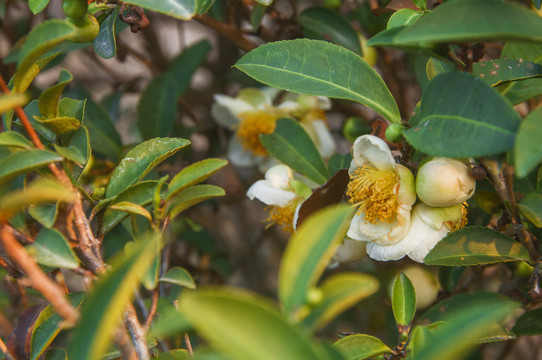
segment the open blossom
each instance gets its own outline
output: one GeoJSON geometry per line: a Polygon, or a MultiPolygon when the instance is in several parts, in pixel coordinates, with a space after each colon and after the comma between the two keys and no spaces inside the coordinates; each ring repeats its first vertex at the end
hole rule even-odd
{"type": "Polygon", "coordinates": [[[263,171],[275,164],[268,156],[268,152],[260,141],[260,134],[270,134],[275,130],[276,120],[282,117],[293,117],[299,120],[311,137],[324,158],[330,157],[335,151],[335,143],[329,132],[324,111],[330,108],[329,98],[291,94],[286,94],[279,105],[274,105],[273,101],[279,92],[277,89],[269,88],[258,89],[252,88],[245,88],[234,98],[219,94],[215,95],[215,102],[211,110],[213,116],[218,123],[235,131],[235,135],[231,139],[229,144],[228,155],[232,163],[238,166],[247,166],[258,165],[263,171]]]}

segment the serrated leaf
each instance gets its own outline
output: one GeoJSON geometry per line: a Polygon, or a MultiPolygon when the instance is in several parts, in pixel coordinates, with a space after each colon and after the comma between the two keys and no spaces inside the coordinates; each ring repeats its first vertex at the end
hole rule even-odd
{"type": "Polygon", "coordinates": [[[39,98],[38,102],[39,110],[42,115],[47,118],[53,118],[59,116],[59,103],[61,95],[67,85],[72,81],[73,77],[68,71],[62,70],[59,77],[59,82],[43,91],[39,98]]]}
{"type": "Polygon", "coordinates": [[[12,131],[7,131],[0,133],[0,145],[11,147],[18,147],[26,149],[30,149],[33,148],[33,144],[26,137],[19,133],[12,131]]]}
{"type": "Polygon", "coordinates": [[[97,36],[93,41],[93,46],[96,53],[101,57],[105,59],[109,59],[115,56],[116,52],[115,24],[119,14],[120,6],[116,6],[114,9],[100,25],[100,30],[97,36]]]}
{"type": "Polygon", "coordinates": [[[310,313],[300,322],[309,329],[318,330],[324,326],[344,311],[363,299],[373,294],[378,290],[379,284],[377,279],[372,276],[364,274],[343,272],[325,279],[318,288],[323,297],[319,302],[311,307],[310,313]]]}
{"type": "Polygon", "coordinates": [[[143,138],[146,139],[163,136],[167,136],[171,131],[175,120],[177,105],[177,100],[175,84],[172,77],[168,73],[154,77],[145,89],[138,104],[138,128],[143,138]]]}
{"type": "Polygon", "coordinates": [[[205,185],[197,185],[189,187],[179,192],[176,196],[171,199],[167,212],[168,216],[172,219],[188,208],[206,200],[225,195],[225,191],[221,188],[217,186],[203,184],[205,185]]]}
{"type": "Polygon", "coordinates": [[[209,177],[228,164],[228,161],[223,159],[210,158],[192,164],[181,170],[171,181],[168,186],[166,198],[168,200],[180,191],[190,186],[195,185],[205,180],[209,177]]]}
{"type": "Polygon", "coordinates": [[[195,289],[196,287],[195,281],[187,270],[181,267],[173,267],[167,271],[158,281],[163,282],[174,284],[191,289],[195,289]]]}
{"type": "Polygon", "coordinates": [[[189,20],[197,14],[201,14],[207,11],[214,1],[215,0],[167,0],[163,1],[147,0],[129,0],[124,2],[126,3],[142,7],[146,9],[158,12],[176,18],[183,20],[189,20]]]}
{"type": "Polygon", "coordinates": [[[396,36],[394,40],[399,43],[416,43],[463,42],[478,42],[494,40],[499,41],[512,39],[542,42],[542,20],[538,15],[524,7],[515,3],[487,0],[477,1],[453,1],[444,3],[418,20],[415,24],[407,27],[396,36]],[[459,24],[456,19],[462,19],[459,24]]]}
{"type": "Polygon", "coordinates": [[[129,186],[142,178],[156,166],[164,160],[191,143],[188,140],[179,138],[156,138],[144,142],[138,145],[128,152],[113,172],[108,186],[106,192],[106,197],[111,197],[118,194],[129,186]]]}
{"type": "Polygon", "coordinates": [[[158,235],[148,234],[143,237],[130,251],[119,255],[111,263],[112,268],[96,283],[83,308],[79,325],[75,330],[70,345],[70,359],[92,360],[97,359],[106,351],[108,345],[114,337],[114,333],[121,320],[125,307],[129,302],[134,290],[138,284],[141,277],[153,261],[155,254],[153,250],[160,239],[158,235]]]}
{"type": "Polygon", "coordinates": [[[392,350],[379,339],[370,335],[360,334],[355,334],[343,338],[334,343],[333,346],[339,350],[343,355],[345,360],[360,360],[372,358],[383,354],[390,353],[392,350]]]}
{"type": "Polygon", "coordinates": [[[304,128],[296,120],[285,118],[277,120],[274,132],[270,134],[260,134],[260,141],[271,155],[318,184],[322,184],[327,181],[329,174],[320,154],[314,143],[304,128]]]}
{"type": "Polygon", "coordinates": [[[400,273],[394,283],[392,291],[392,308],[396,323],[401,328],[407,328],[411,323],[416,311],[416,295],[414,287],[412,283],[404,273],[400,273]]]}
{"type": "Polygon", "coordinates": [[[189,87],[192,76],[199,66],[205,59],[211,49],[209,42],[205,40],[203,40],[183,50],[182,53],[172,60],[169,66],[168,73],[172,75],[176,91],[176,96],[179,97],[183,95],[189,87]]]}
{"type": "Polygon", "coordinates": [[[487,83],[492,86],[499,85],[512,81],[518,81],[542,75],[542,65],[521,59],[495,59],[493,60],[477,62],[473,64],[473,74],[483,79],[487,83]]]}
{"type": "Polygon", "coordinates": [[[343,239],[354,211],[350,206],[334,206],[318,211],[306,220],[290,240],[283,256],[279,271],[278,288],[280,302],[288,318],[295,319],[297,311],[305,303],[308,290],[314,286],[326,267],[343,239]]]}
{"type": "Polygon", "coordinates": [[[514,148],[514,162],[516,175],[521,178],[526,177],[536,166],[542,162],[542,148],[540,145],[540,139],[538,135],[542,132],[542,107],[539,107],[531,112],[522,122],[516,137],[514,148]]]}
{"type": "Polygon", "coordinates": [[[357,33],[352,26],[343,16],[336,12],[325,7],[313,6],[305,10],[298,16],[297,20],[303,27],[306,38],[330,41],[354,52],[361,56],[361,46],[357,33]]]}
{"type": "Polygon", "coordinates": [[[29,0],[28,3],[28,5],[32,13],[35,15],[39,13],[45,9],[49,2],[49,0],[29,0]]]}
{"type": "Polygon", "coordinates": [[[516,334],[520,336],[525,335],[537,335],[542,334],[542,309],[534,309],[536,310],[527,311],[517,319],[512,331],[516,334]]]}
{"type": "Polygon", "coordinates": [[[535,193],[531,193],[522,199],[518,204],[521,214],[531,221],[536,227],[542,228],[542,195],[535,193]]]}
{"type": "Polygon", "coordinates": [[[62,161],[62,158],[58,155],[50,151],[38,149],[29,149],[15,152],[0,160],[0,183],[2,183],[27,172],[38,169],[48,164],[58,161],[62,161]]]}
{"type": "Polygon", "coordinates": [[[259,81],[270,86],[298,93],[344,99],[355,101],[370,107],[392,122],[400,123],[401,117],[396,103],[385,84],[375,70],[357,55],[339,46],[322,41],[303,39],[273,42],[258,47],[241,58],[234,66],[259,81]]]}
{"type": "Polygon", "coordinates": [[[39,233],[34,243],[27,247],[28,251],[33,254],[38,264],[55,268],[76,269],[79,265],[78,260],[67,241],[61,233],[56,230],[47,228],[43,228],[39,233]]]}
{"type": "Polygon", "coordinates": [[[13,94],[0,94],[0,114],[1,114],[7,111],[15,109],[16,107],[20,107],[25,106],[29,99],[27,95],[21,94],[11,93],[13,94]]]}
{"type": "Polygon", "coordinates": [[[416,149],[431,155],[459,158],[482,156],[504,152],[508,150],[513,146],[516,133],[520,123],[520,117],[510,104],[499,95],[497,91],[479,79],[465,73],[454,73],[442,73],[427,84],[422,99],[418,124],[402,133],[410,144],[416,149]]]}
{"type": "Polygon", "coordinates": [[[529,263],[530,259],[528,252],[520,243],[515,241],[510,237],[499,232],[482,226],[473,226],[464,228],[451,233],[441,240],[429,253],[424,260],[426,265],[462,266],[488,264],[500,262],[524,260],[529,263]]]}
{"type": "Polygon", "coordinates": [[[180,301],[179,308],[199,332],[227,356],[239,360],[254,359],[265,360],[288,359],[321,359],[326,358],[313,347],[306,336],[287,322],[274,304],[267,299],[249,292],[240,290],[213,288],[184,292],[180,301]]]}

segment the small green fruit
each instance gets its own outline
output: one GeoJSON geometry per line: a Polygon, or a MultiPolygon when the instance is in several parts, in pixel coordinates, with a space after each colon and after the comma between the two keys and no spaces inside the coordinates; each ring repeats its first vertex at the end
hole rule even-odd
{"type": "Polygon", "coordinates": [[[62,4],[62,8],[66,16],[69,18],[79,19],[84,17],[87,13],[88,5],[86,0],[64,0],[62,4]]]}
{"type": "Polygon", "coordinates": [[[79,19],[69,18],[68,17],[67,21],[74,25],[76,29],[72,36],[70,40],[74,42],[82,43],[86,42],[90,42],[94,40],[98,34],[100,29],[100,25],[96,19],[92,14],[85,14],[87,15],[79,19]]]}

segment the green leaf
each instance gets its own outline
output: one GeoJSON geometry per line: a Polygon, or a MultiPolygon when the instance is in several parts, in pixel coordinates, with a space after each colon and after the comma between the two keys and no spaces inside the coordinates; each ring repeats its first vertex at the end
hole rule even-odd
{"type": "Polygon", "coordinates": [[[305,10],[298,16],[297,21],[303,26],[304,32],[306,37],[313,39],[330,41],[354,52],[361,56],[361,47],[358,34],[347,20],[343,16],[336,12],[325,7],[313,6],[305,10]]]}
{"type": "Polygon", "coordinates": [[[331,156],[328,162],[328,169],[330,174],[335,174],[339,171],[343,169],[348,169],[350,165],[352,158],[351,154],[349,153],[344,155],[334,154],[331,156]]]}
{"type": "Polygon", "coordinates": [[[39,13],[45,9],[49,2],[49,0],[29,0],[28,3],[30,9],[33,14],[35,15],[39,13]]]}
{"type": "Polygon", "coordinates": [[[339,46],[322,41],[303,39],[274,42],[260,46],[242,57],[235,65],[239,69],[257,80],[271,86],[289,91],[312,95],[317,95],[350,100],[369,106],[390,121],[397,123],[401,123],[401,117],[396,103],[388,89],[376,71],[357,55],[339,46]]]}
{"type": "Polygon", "coordinates": [[[522,199],[518,204],[519,209],[522,215],[526,217],[530,221],[537,227],[542,228],[542,195],[535,193],[531,193],[522,199]]]}
{"type": "Polygon", "coordinates": [[[167,158],[171,156],[191,143],[187,140],[179,138],[156,138],[141,143],[128,152],[113,172],[108,186],[106,192],[106,197],[111,197],[118,194],[132,184],[138,181],[151,171],[157,165],[167,158]]]}
{"type": "Polygon", "coordinates": [[[320,359],[325,358],[311,344],[306,336],[287,322],[274,304],[265,298],[245,291],[229,289],[209,288],[184,293],[180,301],[179,308],[203,337],[207,339],[226,355],[231,358],[241,360],[252,359],[265,360],[288,359],[320,359]]]}
{"type": "Polygon", "coordinates": [[[153,250],[160,239],[157,234],[150,234],[145,236],[127,252],[119,255],[111,262],[111,269],[99,280],[95,284],[93,289],[88,298],[81,315],[80,324],[75,330],[71,344],[70,359],[92,360],[97,359],[107,350],[108,345],[114,337],[114,333],[119,325],[125,307],[129,302],[134,290],[138,284],[141,277],[153,261],[155,254],[153,250]]]}
{"type": "Polygon", "coordinates": [[[538,78],[532,78],[516,82],[504,84],[502,86],[498,86],[497,88],[514,106],[525,101],[529,100],[542,94],[542,79],[538,78]]]}
{"type": "Polygon", "coordinates": [[[520,243],[515,241],[510,237],[499,232],[482,226],[474,226],[472,227],[467,227],[449,234],[434,247],[425,258],[425,265],[463,266],[487,264],[499,262],[514,261],[521,260],[529,262],[530,258],[527,251],[520,243]]]}
{"type": "Polygon", "coordinates": [[[189,354],[187,350],[183,349],[178,349],[176,350],[172,350],[166,353],[162,353],[158,355],[157,360],[189,360],[192,358],[189,354]]]}
{"type": "Polygon", "coordinates": [[[193,74],[209,53],[211,49],[209,42],[205,40],[203,40],[183,50],[182,53],[172,60],[169,66],[168,73],[172,75],[176,91],[176,96],[179,97],[183,95],[189,87],[191,78],[193,74]]]}
{"type": "Polygon", "coordinates": [[[392,307],[394,316],[401,333],[406,328],[408,328],[415,314],[416,308],[416,295],[414,287],[412,283],[404,273],[400,273],[394,283],[392,291],[392,307]]]}
{"type": "Polygon", "coordinates": [[[29,214],[37,221],[42,225],[49,228],[53,226],[58,214],[58,203],[53,203],[51,204],[46,204],[30,206],[28,210],[29,214]]]}
{"type": "Polygon", "coordinates": [[[12,147],[17,147],[27,149],[33,148],[33,145],[26,137],[19,133],[12,131],[6,131],[1,133],[0,134],[0,145],[12,147]]]}
{"type": "Polygon", "coordinates": [[[314,286],[328,264],[343,239],[350,222],[354,209],[348,206],[337,206],[335,207],[328,207],[315,213],[305,220],[298,231],[290,240],[283,256],[279,271],[278,288],[280,302],[287,317],[296,319],[296,313],[301,306],[305,304],[308,290],[314,286]]]}
{"type": "Polygon", "coordinates": [[[542,107],[538,107],[527,116],[522,122],[516,137],[514,148],[514,162],[516,175],[521,178],[526,177],[542,160],[542,148],[540,145],[540,139],[538,135],[542,132],[542,107]]]}
{"type": "Polygon", "coordinates": [[[97,36],[93,41],[93,46],[96,53],[101,57],[105,59],[109,59],[115,56],[116,52],[115,24],[119,14],[120,6],[116,6],[114,9],[100,25],[100,30],[97,36]]]}
{"type": "Polygon", "coordinates": [[[445,61],[434,57],[430,57],[426,65],[426,72],[428,80],[432,80],[432,79],[440,74],[455,71],[455,67],[449,61],[445,61]]]}
{"type": "Polygon", "coordinates": [[[177,106],[177,101],[175,84],[173,78],[167,73],[154,77],[143,92],[138,105],[138,128],[143,138],[146,139],[163,136],[167,136],[171,132],[175,118],[177,106]]]}
{"type": "Polygon", "coordinates": [[[379,339],[370,335],[360,334],[355,334],[343,338],[334,343],[333,346],[341,352],[346,360],[359,360],[373,358],[379,355],[390,353],[391,349],[387,346],[379,339]]]}
{"type": "Polygon", "coordinates": [[[4,94],[0,95],[0,114],[16,108],[17,107],[21,107],[27,104],[29,100],[28,96],[21,94],[11,93],[13,94],[4,94]]]}
{"type": "Polygon", "coordinates": [[[73,117],[59,117],[49,118],[37,117],[34,119],[46,128],[51,131],[65,140],[69,140],[74,133],[80,128],[81,122],[77,118],[73,117]]]}
{"type": "Polygon", "coordinates": [[[542,44],[529,42],[517,41],[507,41],[504,46],[500,56],[501,59],[509,58],[510,59],[520,59],[537,63],[542,63],[542,44]]]}
{"type": "Polygon", "coordinates": [[[34,243],[28,246],[27,249],[35,258],[38,264],[55,268],[76,269],[79,265],[78,260],[67,241],[61,233],[56,230],[47,228],[43,228],[39,233],[34,243]]]}
{"type": "Polygon", "coordinates": [[[225,191],[221,188],[217,186],[203,184],[205,185],[197,185],[189,187],[181,191],[173,198],[168,206],[167,214],[172,219],[188,208],[208,199],[223,196],[225,195],[225,191]]]}
{"type": "Polygon", "coordinates": [[[325,279],[319,287],[317,291],[323,295],[323,298],[310,308],[310,313],[302,320],[302,324],[311,329],[320,329],[344,311],[363,299],[375,293],[378,289],[379,284],[377,279],[369,275],[351,272],[343,272],[325,279]]]}
{"type": "Polygon", "coordinates": [[[473,64],[473,74],[480,77],[489,85],[499,85],[507,82],[523,80],[537,76],[541,76],[542,72],[542,65],[521,59],[494,59],[496,60],[482,61],[473,64]]]}
{"type": "Polygon", "coordinates": [[[205,180],[209,177],[228,164],[228,160],[213,158],[209,158],[192,164],[186,167],[177,174],[171,181],[168,186],[166,198],[168,200],[182,190],[188,187],[199,183],[205,180]]]}
{"type": "Polygon", "coordinates": [[[53,118],[59,116],[59,103],[61,95],[67,85],[72,81],[73,77],[68,71],[62,70],[59,76],[59,80],[58,84],[52,86],[46,89],[40,96],[38,102],[39,110],[41,114],[47,118],[53,118]]]}
{"type": "Polygon", "coordinates": [[[171,305],[165,310],[159,311],[158,315],[154,320],[149,331],[148,336],[152,338],[158,338],[158,339],[171,336],[174,336],[192,329],[191,325],[187,318],[171,305]]]}
{"type": "Polygon", "coordinates": [[[422,15],[422,13],[416,10],[412,9],[405,8],[397,11],[391,16],[388,22],[387,27],[389,29],[397,27],[401,27],[406,25],[410,25],[416,22],[422,15]]]}
{"type": "Polygon", "coordinates": [[[168,283],[174,284],[191,289],[195,289],[196,287],[195,281],[187,270],[181,267],[177,267],[175,266],[168,270],[158,281],[168,283]]]}
{"type": "Polygon", "coordinates": [[[267,6],[271,5],[273,2],[273,0],[256,0],[256,2],[262,5],[267,6]]]}
{"type": "Polygon", "coordinates": [[[482,156],[504,152],[508,150],[513,146],[516,132],[520,122],[520,117],[510,104],[499,95],[497,91],[479,79],[465,73],[454,73],[442,73],[427,84],[421,103],[421,110],[418,124],[403,133],[408,142],[415,148],[430,155],[458,158],[482,156]]]}
{"type": "MultiPolygon", "coordinates": [[[[46,350],[62,329],[63,318],[56,313],[52,305],[48,305],[39,315],[35,322],[32,333],[30,346],[31,346],[30,360],[37,360],[46,350]]],[[[70,303],[76,308],[80,306],[86,293],[72,293],[67,295],[70,303]]],[[[48,356],[47,359],[51,359],[48,356]]]]}
{"type": "Polygon", "coordinates": [[[517,319],[516,323],[512,330],[516,334],[520,336],[525,335],[537,335],[542,334],[542,309],[534,309],[536,310],[527,311],[517,319]]]}
{"type": "Polygon", "coordinates": [[[150,213],[150,212],[140,205],[130,202],[126,201],[122,201],[114,204],[110,206],[110,209],[115,210],[121,211],[142,216],[149,220],[152,224],[152,217],[150,213]]]}
{"type": "Polygon", "coordinates": [[[514,39],[542,42],[542,19],[535,13],[520,5],[510,2],[487,0],[477,1],[451,1],[443,4],[419,19],[416,23],[406,28],[396,36],[395,41],[399,43],[428,43],[451,42],[478,42],[494,40],[498,41],[514,39]],[[457,19],[462,19],[458,24],[457,19]]]}
{"type": "Polygon", "coordinates": [[[60,52],[57,52],[41,58],[37,60],[29,66],[24,73],[17,72],[13,79],[13,92],[18,94],[25,92],[26,90],[37,75],[42,70],[52,61],[60,55],[60,52]]]}
{"type": "Polygon", "coordinates": [[[285,118],[277,120],[274,132],[270,134],[261,134],[260,137],[261,142],[271,155],[318,184],[322,184],[326,182],[329,176],[329,173],[316,146],[304,128],[296,120],[285,118]]]}
{"type": "Polygon", "coordinates": [[[88,162],[90,156],[91,150],[90,148],[88,131],[85,126],[81,126],[74,134],[72,138],[68,147],[64,147],[53,144],[56,151],[63,157],[67,159],[72,161],[81,167],[88,162]]]}
{"type": "Polygon", "coordinates": [[[58,161],[62,161],[62,158],[58,155],[50,151],[38,149],[29,149],[15,152],[0,160],[0,183],[3,183],[17,176],[40,168],[48,164],[58,161]]]}
{"type": "Polygon", "coordinates": [[[215,0],[169,0],[165,1],[145,0],[129,0],[123,2],[142,7],[146,9],[158,12],[176,18],[183,20],[189,20],[194,16],[206,12],[215,0]]]}

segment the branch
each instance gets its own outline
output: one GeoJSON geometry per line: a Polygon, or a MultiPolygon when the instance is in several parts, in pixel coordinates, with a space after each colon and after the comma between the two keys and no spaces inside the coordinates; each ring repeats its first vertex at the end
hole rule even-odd
{"type": "Polygon", "coordinates": [[[137,317],[136,311],[133,305],[129,303],[126,308],[125,314],[124,315],[126,324],[130,332],[135,349],[139,360],[150,360],[150,357],[146,341],[146,334],[145,330],[141,325],[137,317]]]}
{"type": "Polygon", "coordinates": [[[239,29],[235,25],[223,23],[207,15],[197,15],[193,18],[202,24],[212,28],[217,31],[223,35],[231,41],[237,46],[247,52],[252,50],[257,47],[254,43],[247,39],[239,29]]]}

